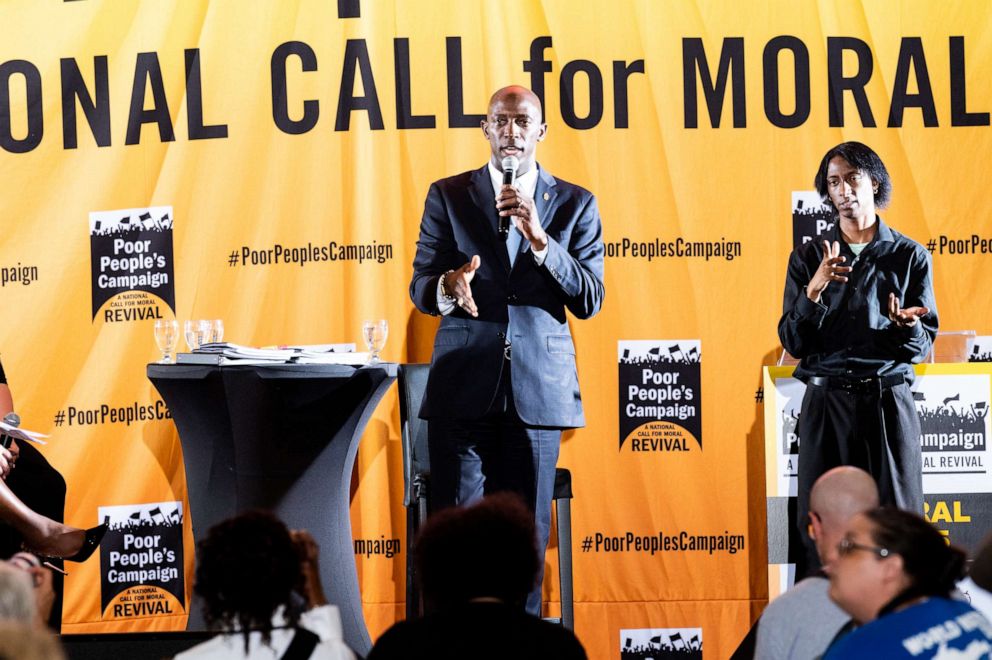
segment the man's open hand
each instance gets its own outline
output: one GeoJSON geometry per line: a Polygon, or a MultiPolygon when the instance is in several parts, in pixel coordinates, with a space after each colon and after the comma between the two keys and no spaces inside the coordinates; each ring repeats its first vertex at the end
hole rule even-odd
{"type": "Polygon", "coordinates": [[[460,268],[445,274],[444,289],[453,297],[458,306],[474,317],[478,317],[478,310],[472,295],[471,282],[476,272],[482,264],[479,255],[474,255],[471,260],[460,268]]]}

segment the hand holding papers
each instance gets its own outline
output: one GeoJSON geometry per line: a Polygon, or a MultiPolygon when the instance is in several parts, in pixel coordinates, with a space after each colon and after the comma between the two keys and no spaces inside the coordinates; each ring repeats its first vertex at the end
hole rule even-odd
{"type": "Polygon", "coordinates": [[[29,441],[38,444],[48,444],[43,438],[50,437],[44,434],[17,427],[0,421],[0,437],[8,437],[17,440],[29,441]]]}

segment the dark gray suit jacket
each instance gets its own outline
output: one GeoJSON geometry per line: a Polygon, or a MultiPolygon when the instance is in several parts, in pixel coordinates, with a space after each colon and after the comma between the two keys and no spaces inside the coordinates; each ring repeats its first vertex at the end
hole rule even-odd
{"type": "Polygon", "coordinates": [[[602,227],[595,198],[588,190],[553,177],[540,168],[535,197],[539,217],[549,239],[549,249],[542,267],[535,264],[529,243],[523,239],[512,269],[504,242],[498,236],[494,192],[486,166],[433,183],[428,191],[409,293],[420,312],[437,315],[437,279],[448,270],[460,268],[478,253],[482,263],[471,284],[479,315],[476,319],[459,309],[444,317],[435,338],[430,374],[420,416],[424,418],[477,419],[486,413],[495,397],[503,363],[504,340],[510,327],[512,347],[512,392],[519,417],[528,425],[564,428],[583,426],[584,418],[575,363],[575,350],[564,310],[583,320],[599,312],[604,298],[602,227]]]}

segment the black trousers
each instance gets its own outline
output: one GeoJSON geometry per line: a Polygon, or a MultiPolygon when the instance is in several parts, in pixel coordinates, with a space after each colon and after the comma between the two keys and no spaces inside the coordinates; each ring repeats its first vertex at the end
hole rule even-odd
{"type": "Polygon", "coordinates": [[[873,476],[878,486],[881,505],[891,505],[923,515],[923,505],[920,424],[909,385],[904,383],[888,387],[863,388],[853,390],[808,384],[796,429],[800,441],[798,468],[797,528],[806,550],[806,570],[797,565],[797,580],[820,566],[814,543],[808,536],[810,490],[817,478],[833,467],[848,465],[860,467],[873,476]]]}
{"type": "Polygon", "coordinates": [[[474,420],[430,419],[428,425],[428,439],[431,473],[430,494],[431,510],[435,512],[447,507],[469,505],[492,493],[509,491],[520,495],[525,505],[535,513],[536,540],[540,567],[535,586],[527,598],[526,610],[537,617],[541,615],[542,595],[541,590],[545,551],[549,540],[556,465],[560,446],[561,429],[529,426],[520,419],[515,410],[509,379],[509,360],[504,365],[499,391],[489,411],[482,418],[474,420]]]}

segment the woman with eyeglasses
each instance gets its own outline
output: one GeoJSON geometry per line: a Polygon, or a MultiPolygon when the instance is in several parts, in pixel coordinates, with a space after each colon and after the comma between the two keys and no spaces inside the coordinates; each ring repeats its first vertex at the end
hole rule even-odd
{"type": "Polygon", "coordinates": [[[955,658],[981,659],[992,658],[992,624],[966,602],[951,599],[950,595],[964,572],[965,553],[947,544],[940,532],[917,514],[891,508],[880,508],[855,516],[838,546],[839,557],[830,567],[830,597],[861,626],[830,646],[823,660],[955,658]]]}

